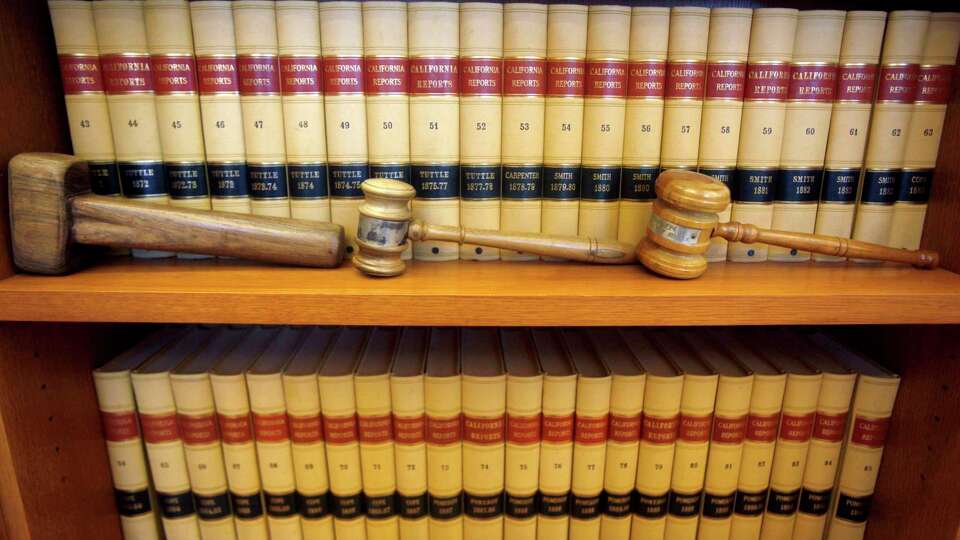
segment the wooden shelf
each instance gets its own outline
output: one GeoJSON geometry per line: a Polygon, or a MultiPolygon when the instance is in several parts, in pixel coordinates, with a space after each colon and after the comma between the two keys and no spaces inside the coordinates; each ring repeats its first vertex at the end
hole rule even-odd
{"type": "Polygon", "coordinates": [[[366,278],[349,265],[333,270],[268,267],[235,261],[136,261],[120,259],[64,277],[14,275],[0,282],[0,319],[22,321],[253,323],[264,324],[511,325],[656,325],[857,324],[960,323],[960,275],[942,270],[924,271],[898,266],[840,266],[805,264],[714,264],[703,278],[687,282],[658,278],[637,266],[603,267],[562,263],[414,263],[404,276],[387,279],[366,278]]]}

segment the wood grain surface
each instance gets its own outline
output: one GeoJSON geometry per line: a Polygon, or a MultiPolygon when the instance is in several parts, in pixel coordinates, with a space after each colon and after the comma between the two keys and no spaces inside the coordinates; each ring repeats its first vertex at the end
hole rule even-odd
{"type": "Polygon", "coordinates": [[[960,152],[957,147],[960,142],[960,69],[954,69],[953,92],[945,120],[938,159],[933,182],[921,246],[926,249],[937,250],[940,254],[942,267],[955,272],[960,272],[960,152]]]}

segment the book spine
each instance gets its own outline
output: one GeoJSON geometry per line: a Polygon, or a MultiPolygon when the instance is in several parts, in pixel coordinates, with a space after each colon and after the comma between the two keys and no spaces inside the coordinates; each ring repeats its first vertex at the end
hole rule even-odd
{"type": "Polygon", "coordinates": [[[356,250],[355,238],[359,216],[358,208],[363,199],[360,184],[369,176],[368,161],[368,149],[363,60],[363,27],[361,3],[357,1],[325,1],[319,3],[321,40],[324,78],[323,83],[329,176],[331,221],[343,226],[347,243],[346,252],[348,256],[356,250]]]}
{"type": "Polygon", "coordinates": [[[393,424],[391,416],[391,399],[389,374],[373,376],[357,376],[355,380],[362,475],[367,538],[371,540],[399,539],[396,494],[396,479],[393,424]]]}
{"type": "Polygon", "coordinates": [[[669,8],[647,7],[634,7],[631,11],[631,22],[627,98],[626,102],[621,197],[618,225],[618,240],[636,245],[645,235],[655,197],[654,184],[660,170],[660,160],[664,98],[666,83],[666,64],[670,18],[669,8]]]}
{"type": "Polygon", "coordinates": [[[109,460],[115,499],[124,540],[159,540],[160,536],[143,445],[129,371],[113,373],[94,372],[94,380],[103,431],[109,460]]]}
{"type": "Polygon", "coordinates": [[[321,398],[328,474],[330,483],[331,500],[335,537],[340,538],[355,538],[361,540],[366,539],[366,519],[364,513],[363,489],[358,424],[353,374],[340,377],[320,377],[318,382],[321,398]]]}
{"type": "MultiPolygon", "coordinates": [[[[504,83],[502,111],[502,148],[503,173],[500,229],[504,231],[531,233],[540,232],[543,176],[544,130],[544,118],[546,87],[546,56],[548,5],[534,3],[508,3],[504,8],[504,83]]],[[[537,256],[501,249],[502,260],[535,260],[537,256]]]]}
{"type": "MultiPolygon", "coordinates": [[[[774,229],[812,234],[814,230],[823,174],[824,160],[831,115],[837,87],[838,61],[846,12],[833,10],[812,10],[799,12],[784,122],[784,136],[781,150],[779,174],[775,182],[772,225],[774,229]]],[[[783,262],[800,262],[810,260],[810,252],[771,245],[768,252],[768,259],[783,262]]]]}
{"type": "Polygon", "coordinates": [[[631,16],[630,7],[618,5],[591,5],[589,9],[587,39],[581,182],[578,235],[608,240],[617,238],[621,185],[621,172],[625,127],[625,115],[631,16]]]}
{"type": "Polygon", "coordinates": [[[860,376],[855,393],[852,418],[846,434],[836,500],[832,504],[831,516],[827,540],[859,540],[863,538],[869,517],[872,499],[881,464],[883,451],[899,384],[899,377],[879,378],[860,376]]]}
{"type": "Polygon", "coordinates": [[[412,377],[393,377],[391,383],[392,409],[396,459],[398,508],[400,536],[401,540],[412,540],[428,538],[429,532],[428,520],[427,473],[426,426],[424,384],[422,375],[412,377]]]}
{"type": "Polygon", "coordinates": [[[884,244],[889,241],[893,215],[893,207],[898,195],[898,186],[903,167],[910,121],[917,95],[919,68],[931,14],[926,11],[895,11],[890,13],[885,33],[877,93],[865,160],[865,171],[859,195],[853,234],[853,239],[875,243],[884,244]]]}
{"type": "MultiPolygon", "coordinates": [[[[757,225],[762,228],[769,228],[772,223],[774,188],[779,168],[779,162],[784,127],[786,100],[789,86],[790,70],[798,13],[795,9],[761,8],[754,11],[751,34],[736,172],[731,187],[732,203],[731,220],[757,225]]],[[[728,260],[736,262],[759,262],[767,259],[767,245],[761,244],[730,243],[728,247],[728,260]]]]}
{"type": "Polygon", "coordinates": [[[583,115],[585,84],[585,68],[588,8],[583,4],[557,4],[548,5],[546,94],[544,109],[544,155],[541,220],[541,232],[548,234],[573,236],[577,235],[580,191],[580,168],[583,131],[583,115]]]}
{"type": "MultiPolygon", "coordinates": [[[[410,137],[411,179],[417,194],[412,204],[413,217],[431,224],[456,226],[460,224],[460,184],[459,163],[460,159],[459,92],[459,4],[452,2],[408,3],[409,52],[410,58],[410,137]]],[[[460,247],[454,242],[414,242],[414,259],[443,261],[458,260],[460,247]]]]}
{"type": "MultiPolygon", "coordinates": [[[[460,5],[460,187],[461,199],[460,220],[463,227],[496,230],[500,228],[501,165],[501,115],[503,80],[502,58],[503,54],[503,7],[501,3],[483,2],[466,2],[460,5]]],[[[465,244],[459,247],[461,260],[495,260],[499,258],[499,249],[465,244]]]]}
{"type": "Polygon", "coordinates": [[[843,374],[824,374],[811,436],[793,533],[793,538],[797,540],[819,540],[823,538],[828,513],[830,509],[833,490],[835,486],[843,441],[856,376],[843,374]]]}
{"type": "Polygon", "coordinates": [[[698,162],[703,99],[705,95],[706,69],[710,15],[710,8],[690,7],[675,7],[671,9],[663,121],[663,132],[661,152],[661,166],[665,169],[683,168],[694,169],[698,162]]]}
{"type": "Polygon", "coordinates": [[[951,87],[960,39],[960,15],[954,12],[932,14],[917,81],[917,94],[907,133],[903,170],[900,177],[888,245],[899,248],[919,249],[929,196],[941,140],[947,105],[953,92],[951,87]]]}
{"type": "Polygon", "coordinates": [[[283,380],[295,480],[297,508],[304,540],[334,540],[326,457],[324,447],[323,418],[321,413],[320,396],[316,376],[285,376],[283,380]]]}
{"type": "Polygon", "coordinates": [[[461,538],[463,534],[463,514],[462,441],[461,386],[459,377],[428,377],[425,382],[427,481],[429,497],[429,539],[434,540],[443,540],[451,538],[461,538]]]}
{"type": "MultiPolygon", "coordinates": [[[[744,8],[712,8],[711,13],[706,65],[706,88],[702,110],[700,150],[698,164],[699,172],[714,178],[730,188],[736,167],[746,75],[746,63],[748,54],[753,10],[744,8]]],[[[708,262],[725,261],[727,256],[727,242],[724,238],[714,237],[705,255],[708,262]]],[[[729,221],[731,209],[730,205],[718,215],[721,223],[729,221]]]]}
{"type": "Polygon", "coordinates": [[[242,213],[251,213],[247,176],[242,109],[240,101],[236,43],[231,3],[226,1],[190,2],[191,19],[196,60],[200,108],[212,210],[242,213]]]}
{"type": "Polygon", "coordinates": [[[463,376],[462,394],[463,416],[462,464],[463,470],[463,538],[470,540],[498,539],[503,537],[504,519],[504,487],[506,420],[506,378],[503,374],[494,376],[463,376]]]}
{"type": "Polygon", "coordinates": [[[542,402],[542,414],[539,477],[539,494],[537,524],[537,540],[565,540],[568,536],[571,478],[573,463],[574,429],[577,384],[575,377],[555,378],[547,376],[544,382],[542,402]]]}
{"type": "Polygon", "coordinates": [[[504,539],[509,540],[534,540],[537,536],[537,495],[540,466],[543,381],[542,377],[508,377],[506,391],[506,437],[505,464],[504,539]]]}
{"type": "MultiPolygon", "coordinates": [[[[825,158],[825,167],[814,233],[847,238],[851,237],[858,192],[875,92],[877,85],[878,64],[883,37],[886,13],[879,11],[849,11],[845,22],[838,67],[838,85],[832,113],[825,158]]],[[[813,254],[814,260],[820,262],[837,262],[845,259],[829,255],[813,254]]]]}
{"type": "Polygon", "coordinates": [[[221,435],[228,486],[230,491],[231,505],[235,516],[238,539],[265,540],[269,539],[261,491],[261,485],[248,396],[244,375],[228,376],[211,375],[211,380],[218,419],[219,430],[221,435]]]}
{"type": "Polygon", "coordinates": [[[631,499],[636,477],[639,442],[641,432],[645,375],[631,376],[620,376],[614,375],[611,388],[609,430],[604,469],[604,486],[600,535],[602,540],[620,540],[629,538],[631,525],[631,499]]]}
{"type": "Polygon", "coordinates": [[[91,189],[95,194],[118,197],[121,193],[107,101],[104,89],[104,78],[100,62],[96,31],[91,2],[79,0],[50,0],[48,4],[56,43],[73,152],[77,157],[87,160],[90,173],[91,189]]]}
{"type": "Polygon", "coordinates": [[[143,375],[133,374],[132,379],[150,470],[156,489],[157,502],[166,538],[199,540],[200,536],[195,501],[191,488],[183,442],[177,424],[176,408],[168,372],[143,375]]]}
{"type": "Polygon", "coordinates": [[[276,11],[281,96],[291,218],[330,222],[330,210],[323,94],[323,67],[321,55],[319,8],[315,1],[278,1],[276,11]]]}
{"type": "Polygon", "coordinates": [[[578,382],[574,436],[570,510],[570,525],[569,536],[571,540],[598,539],[600,533],[605,461],[609,423],[611,377],[593,378],[580,377],[578,382]]]}

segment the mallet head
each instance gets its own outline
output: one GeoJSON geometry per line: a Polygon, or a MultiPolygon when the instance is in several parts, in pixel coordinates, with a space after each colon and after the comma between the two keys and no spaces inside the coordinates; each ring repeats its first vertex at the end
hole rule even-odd
{"type": "Polygon", "coordinates": [[[378,178],[364,180],[361,186],[364,196],[364,202],[360,205],[357,237],[358,253],[353,256],[353,264],[362,272],[369,275],[386,277],[399,275],[405,271],[406,265],[400,256],[411,245],[407,235],[412,215],[410,205],[416,193],[412,185],[397,180],[378,178]]]}

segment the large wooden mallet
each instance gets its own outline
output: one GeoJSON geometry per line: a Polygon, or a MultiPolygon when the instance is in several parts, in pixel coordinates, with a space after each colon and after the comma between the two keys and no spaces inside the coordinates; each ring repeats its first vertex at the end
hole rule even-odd
{"type": "Polygon", "coordinates": [[[13,158],[9,164],[9,195],[14,263],[23,271],[44,274],[66,274],[87,262],[95,251],[94,246],[110,246],[226,256],[234,258],[312,267],[336,267],[342,262],[345,246],[344,232],[341,226],[328,223],[177,208],[91,194],[86,162],[69,155],[47,153],[24,153],[13,158]]]}

